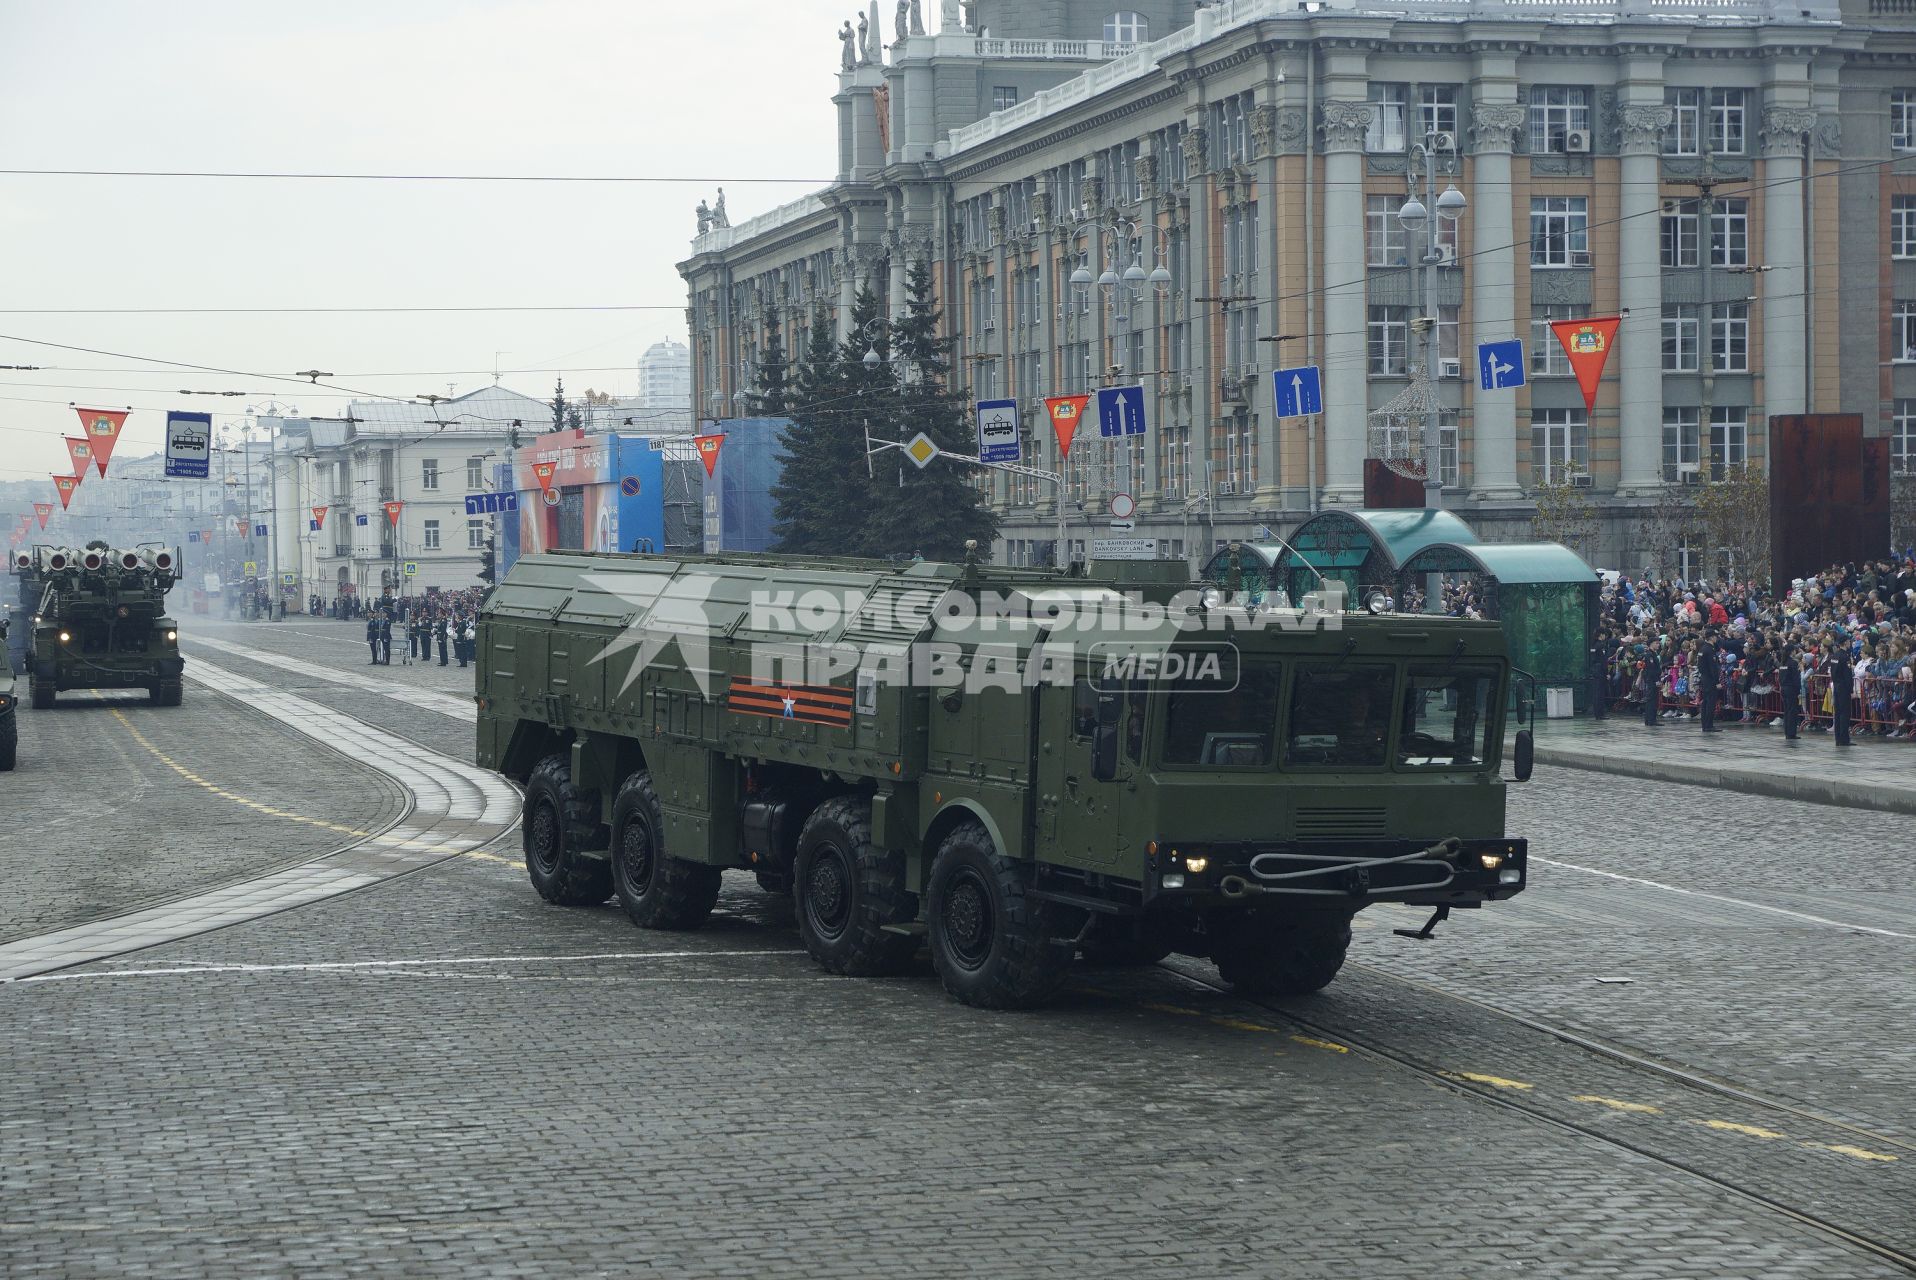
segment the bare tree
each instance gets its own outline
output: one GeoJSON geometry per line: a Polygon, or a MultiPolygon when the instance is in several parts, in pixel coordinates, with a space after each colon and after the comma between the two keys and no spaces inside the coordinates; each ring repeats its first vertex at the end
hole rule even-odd
{"type": "Polygon", "coordinates": [[[1697,514],[1690,490],[1680,486],[1666,484],[1660,488],[1654,504],[1639,509],[1635,541],[1643,550],[1645,562],[1642,566],[1623,566],[1627,571],[1633,568],[1649,569],[1658,578],[1673,576],[1678,567],[1676,550],[1696,536],[1697,514]]]}
{"type": "Polygon", "coordinates": [[[1891,477],[1891,540],[1893,548],[1904,548],[1916,544],[1916,473],[1891,477]]]}
{"type": "Polygon", "coordinates": [[[1765,583],[1771,577],[1769,480],[1758,466],[1747,464],[1725,469],[1721,478],[1708,481],[1698,488],[1695,506],[1698,523],[1710,548],[1727,556],[1730,563],[1720,566],[1726,575],[1765,583]]]}
{"type": "Polygon", "coordinates": [[[1537,507],[1532,523],[1533,536],[1540,541],[1560,543],[1588,558],[1592,555],[1599,528],[1597,508],[1590,489],[1574,485],[1568,475],[1533,487],[1531,496],[1537,507]]]}

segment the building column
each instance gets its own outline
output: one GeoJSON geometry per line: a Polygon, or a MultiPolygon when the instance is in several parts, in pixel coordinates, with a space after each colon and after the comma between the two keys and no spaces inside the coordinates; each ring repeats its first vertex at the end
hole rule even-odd
{"type": "Polygon", "coordinates": [[[1620,495],[1652,494],[1662,486],[1662,413],[1661,318],[1663,298],[1660,259],[1659,185],[1661,140],[1674,112],[1659,102],[1622,107],[1621,182],[1618,272],[1621,308],[1629,314],[1619,327],[1620,387],[1620,495]]]}
{"type": "MultiPolygon", "coordinates": [[[[1481,342],[1529,337],[1515,316],[1515,234],[1513,226],[1512,153],[1517,137],[1527,122],[1524,109],[1513,102],[1473,103],[1472,200],[1470,208],[1473,237],[1468,275],[1471,288],[1472,330],[1481,342]]],[[[1473,397],[1472,470],[1474,495],[1488,500],[1518,498],[1516,402],[1514,393],[1479,393],[1473,397]]],[[[1467,369],[1474,361],[1462,351],[1467,369]]]]}
{"type": "Polygon", "coordinates": [[[1323,397],[1326,435],[1325,503],[1361,504],[1363,493],[1363,462],[1368,450],[1368,398],[1364,232],[1364,139],[1372,113],[1366,102],[1332,99],[1322,105],[1325,158],[1323,397]]]}
{"type": "MultiPolygon", "coordinates": [[[[1254,109],[1251,124],[1255,144],[1262,160],[1259,166],[1257,268],[1260,285],[1259,310],[1259,338],[1278,335],[1281,323],[1276,300],[1280,292],[1276,246],[1279,222],[1277,137],[1277,108],[1267,103],[1254,109]]],[[[1257,484],[1253,489],[1252,506],[1283,507],[1280,453],[1281,427],[1274,395],[1268,413],[1260,416],[1257,437],[1257,484]]],[[[1263,389],[1272,385],[1271,374],[1283,364],[1283,344],[1260,344],[1252,350],[1260,372],[1247,398],[1254,405],[1262,403],[1263,389]]]]}
{"type": "Polygon", "coordinates": [[[1804,253],[1803,187],[1806,137],[1817,121],[1816,113],[1805,108],[1773,106],[1765,110],[1761,134],[1764,157],[1762,177],[1764,237],[1762,265],[1768,270],[1762,284],[1764,416],[1808,412],[1806,361],[1810,358],[1807,327],[1806,268],[1804,253]]]}

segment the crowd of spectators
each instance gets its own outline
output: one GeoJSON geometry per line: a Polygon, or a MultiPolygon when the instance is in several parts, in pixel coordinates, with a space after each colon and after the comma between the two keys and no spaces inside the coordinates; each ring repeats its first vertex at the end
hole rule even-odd
{"type": "Polygon", "coordinates": [[[1794,582],[1780,599],[1756,583],[1622,579],[1604,588],[1594,665],[1609,706],[1646,711],[1648,720],[1705,718],[1705,691],[1714,688],[1713,718],[1768,726],[1782,719],[1785,697],[1796,697],[1803,722],[1812,731],[1828,731],[1837,720],[1835,701],[1849,690],[1847,719],[1856,733],[1916,741],[1916,549],[1896,558],[1837,567],[1794,582]]]}

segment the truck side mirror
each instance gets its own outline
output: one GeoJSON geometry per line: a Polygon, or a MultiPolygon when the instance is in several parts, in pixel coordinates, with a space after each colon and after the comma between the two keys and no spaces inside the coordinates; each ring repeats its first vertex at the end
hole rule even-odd
{"type": "Polygon", "coordinates": [[[1534,737],[1531,730],[1523,729],[1518,732],[1515,738],[1514,753],[1514,779],[1519,782],[1527,782],[1531,779],[1534,768],[1534,737]]]}

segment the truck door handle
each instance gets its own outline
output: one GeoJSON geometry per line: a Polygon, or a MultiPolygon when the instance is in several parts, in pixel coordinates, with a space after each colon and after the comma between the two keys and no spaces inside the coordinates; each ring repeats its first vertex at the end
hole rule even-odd
{"type": "Polygon", "coordinates": [[[1076,790],[1079,784],[1079,778],[1075,775],[1067,774],[1064,779],[1065,784],[1069,789],[1076,790]]]}

